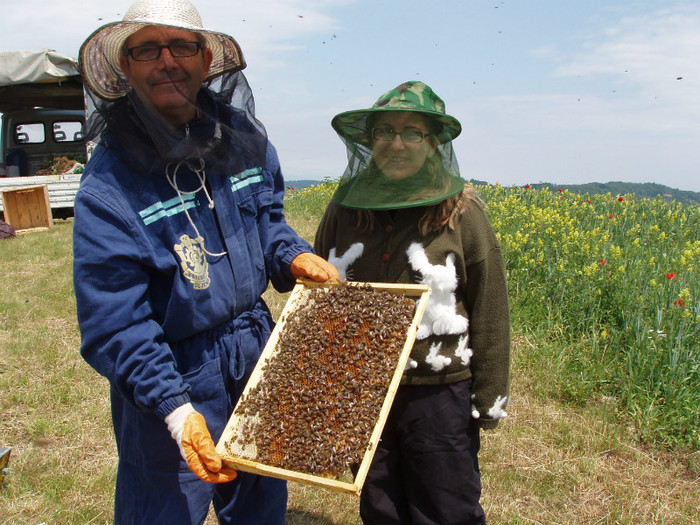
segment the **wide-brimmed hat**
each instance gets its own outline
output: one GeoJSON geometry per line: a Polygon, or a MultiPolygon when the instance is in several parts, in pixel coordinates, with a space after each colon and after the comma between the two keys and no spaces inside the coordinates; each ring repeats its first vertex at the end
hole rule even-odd
{"type": "Polygon", "coordinates": [[[333,118],[331,124],[338,134],[349,141],[369,146],[369,134],[367,128],[367,121],[370,116],[380,112],[395,111],[405,111],[416,112],[428,116],[440,124],[442,128],[437,135],[439,142],[443,144],[456,138],[461,132],[461,124],[457,119],[445,113],[445,105],[442,99],[434,93],[430,87],[419,81],[407,81],[382,95],[371,108],[344,112],[337,115],[333,118]]]}
{"type": "Polygon", "coordinates": [[[245,68],[246,64],[240,47],[233,37],[219,32],[204,29],[199,12],[189,0],[137,0],[127,11],[121,21],[106,24],[94,31],[81,46],[79,54],[79,65],[85,82],[90,90],[102,99],[113,100],[126,94],[128,86],[119,64],[119,60],[124,43],[130,35],[147,26],[162,26],[188,30],[197,33],[203,37],[206,47],[212,51],[213,58],[207,78],[208,80],[228,71],[235,71],[245,68]]]}

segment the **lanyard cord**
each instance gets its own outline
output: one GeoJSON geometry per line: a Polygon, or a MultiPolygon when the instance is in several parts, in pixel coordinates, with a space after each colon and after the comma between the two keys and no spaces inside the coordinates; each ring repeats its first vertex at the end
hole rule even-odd
{"type": "Polygon", "coordinates": [[[209,252],[204,245],[204,240],[189,213],[182,194],[192,195],[197,193],[203,189],[209,203],[208,208],[214,210],[214,202],[208,191],[206,184],[206,173],[204,167],[204,160],[199,156],[199,168],[193,166],[190,159],[181,161],[176,164],[171,175],[170,173],[171,163],[166,166],[166,177],[172,188],[176,191],[189,222],[197,235],[196,241],[200,246],[204,253],[213,257],[225,256],[228,252],[215,253],[209,252]],[[200,183],[199,187],[192,191],[184,191],[179,188],[176,181],[177,173],[183,163],[196,175],[200,183]]]}

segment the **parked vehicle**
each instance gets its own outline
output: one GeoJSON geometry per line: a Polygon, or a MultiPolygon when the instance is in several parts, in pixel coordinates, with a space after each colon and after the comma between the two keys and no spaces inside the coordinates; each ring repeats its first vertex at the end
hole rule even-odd
{"type": "Polygon", "coordinates": [[[76,59],[48,50],[35,51],[0,51],[0,111],[2,118],[0,129],[0,191],[37,184],[47,184],[50,206],[54,217],[63,217],[72,215],[74,199],[79,183],[81,170],[86,160],[86,145],[83,135],[85,112],[83,89],[76,59]],[[57,163],[57,158],[64,162],[57,163]]]}

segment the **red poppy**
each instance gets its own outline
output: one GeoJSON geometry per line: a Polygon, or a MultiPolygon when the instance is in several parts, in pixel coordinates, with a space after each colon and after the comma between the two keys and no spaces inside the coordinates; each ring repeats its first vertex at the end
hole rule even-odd
{"type": "Polygon", "coordinates": [[[601,259],[599,263],[600,266],[604,266],[606,265],[606,261],[603,259],[601,259]]]}
{"type": "Polygon", "coordinates": [[[611,213],[609,216],[609,219],[614,219],[614,217],[611,213]]]}
{"type": "Polygon", "coordinates": [[[531,187],[532,186],[528,184],[523,187],[526,189],[530,189],[531,187]]]}
{"type": "Polygon", "coordinates": [[[587,200],[587,203],[591,204],[593,202],[591,200],[587,200]]]}
{"type": "Polygon", "coordinates": [[[675,276],[675,272],[668,272],[670,273],[666,273],[666,278],[669,280],[673,279],[675,276]]]}
{"type": "Polygon", "coordinates": [[[563,193],[563,189],[559,189],[558,191],[559,193],[563,193]]]}
{"type": "Polygon", "coordinates": [[[619,201],[617,202],[623,202],[624,200],[624,198],[620,196],[620,198],[619,196],[617,200],[619,201]]]}
{"type": "Polygon", "coordinates": [[[685,305],[684,300],[681,298],[677,298],[679,299],[675,300],[673,304],[680,307],[684,307],[685,305]]]}

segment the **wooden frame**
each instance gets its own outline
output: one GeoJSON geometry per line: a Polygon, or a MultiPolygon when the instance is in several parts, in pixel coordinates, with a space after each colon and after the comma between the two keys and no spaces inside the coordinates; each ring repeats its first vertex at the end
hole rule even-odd
{"type": "MultiPolygon", "coordinates": [[[[217,445],[217,449],[226,465],[246,472],[314,485],[338,491],[360,494],[392,403],[415,340],[417,329],[423,316],[431,291],[428,285],[379,283],[349,282],[350,285],[370,285],[374,288],[398,295],[404,295],[416,299],[416,307],[413,319],[406,333],[406,340],[403,346],[386,395],[382,403],[379,415],[373,429],[358,470],[352,482],[348,482],[284,469],[275,466],[267,465],[233,454],[227,445],[236,435],[243,418],[236,407],[217,445]]],[[[276,347],[289,315],[302,305],[309,290],[315,287],[339,286],[336,284],[316,283],[304,281],[298,281],[290,296],[250,378],[241,396],[242,400],[260,381],[264,381],[264,364],[276,353],[276,347]]]]}

